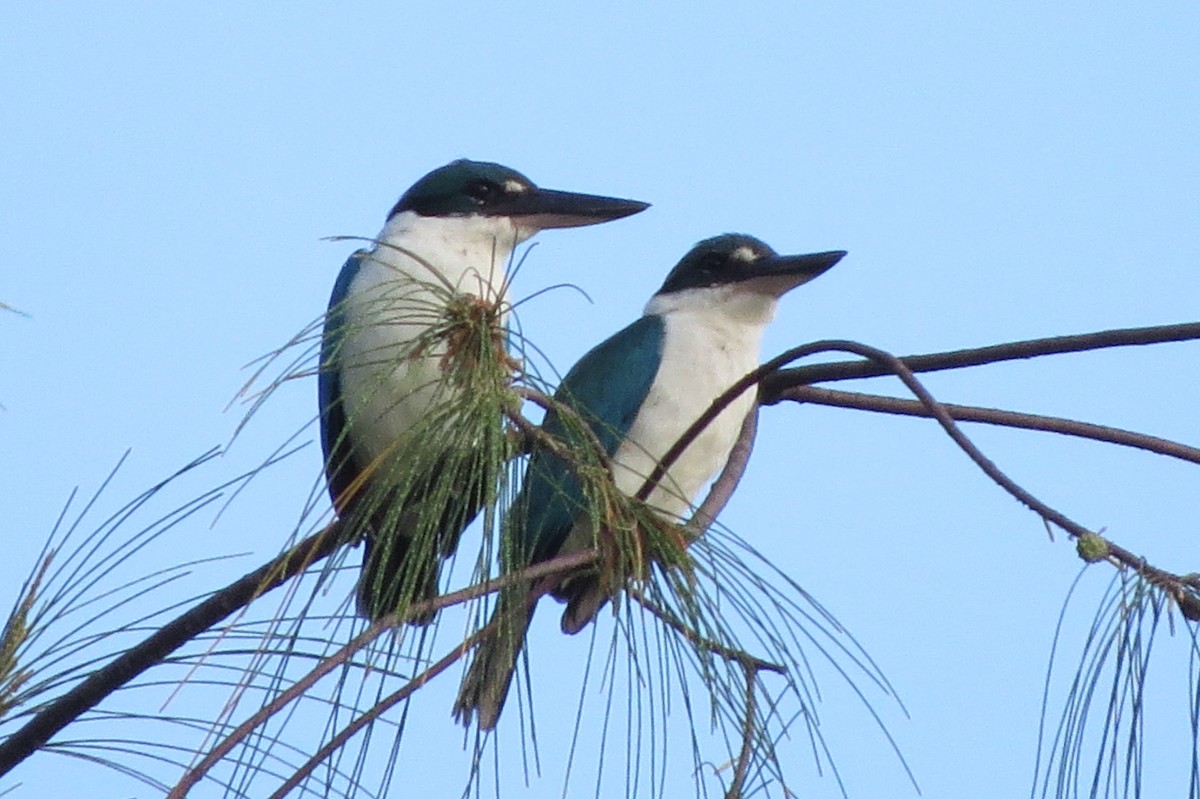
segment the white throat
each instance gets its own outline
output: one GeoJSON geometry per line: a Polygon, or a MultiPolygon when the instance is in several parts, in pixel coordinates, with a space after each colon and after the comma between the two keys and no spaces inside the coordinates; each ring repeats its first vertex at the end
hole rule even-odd
{"type": "Polygon", "coordinates": [[[744,284],[727,284],[710,287],[686,289],[666,294],[657,294],[645,305],[644,314],[668,317],[674,314],[703,316],[702,323],[707,326],[723,327],[731,325],[740,328],[755,328],[754,335],[761,336],[762,331],[774,317],[778,302],[777,297],[752,290],[744,284]]]}
{"type": "Polygon", "coordinates": [[[515,226],[510,218],[472,215],[444,217],[425,217],[410,210],[391,216],[379,235],[371,257],[399,273],[393,279],[405,276],[417,282],[445,284],[453,290],[491,299],[501,299],[500,293],[513,250],[536,232],[515,226]]]}
{"type": "Polygon", "coordinates": [[[342,375],[343,401],[356,443],[372,458],[397,455],[397,444],[435,404],[455,402],[453,391],[442,379],[441,357],[447,352],[444,340],[428,341],[429,332],[443,322],[447,300],[455,294],[470,294],[504,307],[508,304],[506,274],[514,248],[537,231],[518,228],[509,218],[480,216],[424,217],[412,212],[402,212],[389,219],[348,289],[345,309],[346,331],[340,355],[342,375]]]}

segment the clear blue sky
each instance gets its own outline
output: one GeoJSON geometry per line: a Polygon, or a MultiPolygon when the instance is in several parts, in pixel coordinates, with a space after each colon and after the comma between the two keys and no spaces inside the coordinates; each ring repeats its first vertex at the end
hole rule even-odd
{"type": "MultiPolygon", "coordinates": [[[[0,602],[8,603],[74,485],[91,492],[128,447],[133,453],[100,507],[109,512],[201,451],[229,441],[243,410],[225,408],[249,374],[241,366],[278,346],[320,314],[349,244],[321,241],[329,235],[374,235],[399,193],[428,169],[460,156],[505,162],[546,186],[648,199],[650,211],[617,224],[542,236],[515,288],[518,295],[570,281],[589,293],[554,292],[524,307],[524,329],[562,367],[636,315],[668,269],[695,240],[729,230],[756,234],[782,251],[850,250],[842,265],[785,300],[767,351],[818,338],[852,338],[902,354],[1101,329],[1197,320],[1200,306],[1200,11],[1194,3],[822,3],[541,6],[534,4],[220,4],[53,3],[6,10],[0,38],[0,299],[32,315],[0,314],[0,505],[6,526],[0,602]]],[[[978,474],[932,423],[813,408],[769,408],[755,459],[725,522],[779,563],[848,627],[893,682],[912,718],[878,696],[875,702],[928,797],[1012,797],[1029,792],[1043,677],[1058,610],[1080,563],[1062,537],[1050,544],[1040,522],[978,474]]],[[[971,428],[976,440],[1016,479],[1062,510],[1169,569],[1199,571],[1200,470],[1155,456],[1030,433],[971,428]]],[[[940,399],[1077,417],[1200,443],[1200,347],[1184,344],[1003,365],[928,379],[940,399]]],[[[222,581],[277,552],[320,474],[320,449],[311,445],[242,494],[214,525],[212,511],[173,530],[145,554],[151,566],[239,551],[249,557],[209,567],[191,590],[222,581]]],[[[823,728],[852,796],[914,796],[897,762],[856,701],[826,669],[823,728]]],[[[1156,687],[1147,725],[1146,796],[1183,796],[1188,761],[1186,648],[1179,637],[1156,650],[1156,687]]],[[[278,392],[230,454],[195,476],[180,497],[214,486],[263,459],[297,429],[314,439],[315,380],[278,392]]],[[[397,767],[407,788],[462,773],[461,736],[451,725],[448,687],[423,700],[421,746],[403,750],[397,767]]],[[[147,788],[98,772],[43,755],[21,767],[15,797],[151,795],[147,788]]],[[[545,674],[581,667],[584,644],[558,640],[552,613],[544,613],[532,646],[545,674]]],[[[543,777],[509,795],[558,796],[565,743],[543,737],[543,777]]],[[[1087,578],[1066,639],[1070,654],[1110,573],[1099,566],[1087,578]]],[[[805,796],[837,795],[794,744],[793,785],[805,796]]],[[[541,701],[574,711],[574,688],[541,701]]]]}

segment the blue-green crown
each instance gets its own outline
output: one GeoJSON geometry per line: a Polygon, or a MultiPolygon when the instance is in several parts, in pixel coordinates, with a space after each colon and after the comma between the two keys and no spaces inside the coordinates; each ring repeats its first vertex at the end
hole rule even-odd
{"type": "Polygon", "coordinates": [[[487,213],[489,204],[535,188],[535,184],[519,172],[499,164],[459,159],[432,171],[420,179],[404,193],[389,214],[389,218],[404,211],[412,211],[423,216],[439,216],[487,213]]]}
{"type": "Polygon", "coordinates": [[[658,293],[663,294],[691,288],[701,288],[735,281],[744,277],[746,262],[777,254],[770,246],[758,239],[749,235],[728,233],[707,239],[696,244],[669,273],[658,293]]]}
{"type": "Polygon", "coordinates": [[[759,239],[743,234],[726,234],[698,242],[669,273],[658,293],[665,294],[691,289],[742,283],[752,284],[757,291],[777,297],[826,271],[846,255],[845,251],[833,251],[795,255],[780,255],[759,239]]]}

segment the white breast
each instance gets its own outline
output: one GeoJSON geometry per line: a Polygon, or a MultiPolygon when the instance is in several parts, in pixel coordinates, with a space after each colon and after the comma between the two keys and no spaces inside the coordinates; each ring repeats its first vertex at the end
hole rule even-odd
{"type": "Polygon", "coordinates": [[[407,211],[391,218],[349,288],[345,310],[345,330],[341,352],[343,399],[355,442],[373,459],[402,449],[401,439],[434,404],[454,400],[452,389],[441,380],[441,359],[446,351],[444,344],[417,346],[432,326],[440,322],[449,292],[467,293],[505,303],[504,278],[512,250],[525,237],[505,217],[422,217],[407,211]]]}
{"type": "MultiPolygon", "coordinates": [[[[746,296],[729,287],[687,291],[653,299],[647,311],[662,314],[666,325],[662,363],[647,398],[624,441],[614,455],[614,478],[619,489],[630,495],[636,493],[662,457],[723,391],[758,366],[762,334],[774,310],[774,301],[761,295],[746,296]]],[[[753,387],[730,404],[683,453],[648,500],[667,516],[678,519],[684,516],[698,493],[725,463],[756,397],[753,387]]]]}

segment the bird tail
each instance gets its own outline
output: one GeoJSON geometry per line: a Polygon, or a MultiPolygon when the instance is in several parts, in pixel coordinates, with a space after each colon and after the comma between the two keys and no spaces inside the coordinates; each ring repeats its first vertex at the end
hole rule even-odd
{"type": "Polygon", "coordinates": [[[461,687],[453,709],[454,719],[468,727],[476,714],[480,730],[493,730],[496,725],[510,689],[518,658],[523,646],[536,606],[536,599],[527,589],[507,600],[502,596],[489,624],[493,629],[480,645],[461,687]]]}

